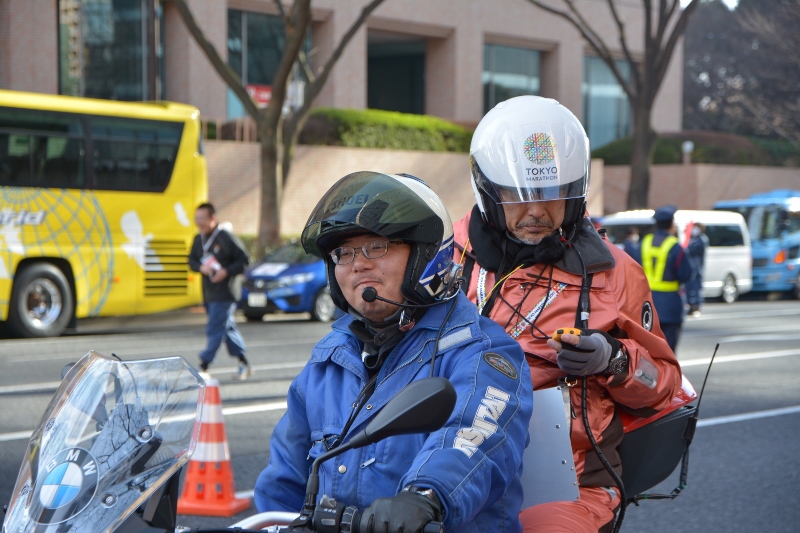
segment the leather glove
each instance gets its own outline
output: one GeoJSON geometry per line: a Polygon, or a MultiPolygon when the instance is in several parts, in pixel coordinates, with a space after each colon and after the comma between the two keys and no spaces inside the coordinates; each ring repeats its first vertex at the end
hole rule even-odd
{"type": "Polygon", "coordinates": [[[393,497],[377,499],[362,513],[359,529],[360,533],[421,533],[424,526],[428,523],[435,520],[441,520],[442,511],[441,506],[430,498],[413,492],[401,492],[393,497]]]}
{"type": "Polygon", "coordinates": [[[561,340],[561,350],[557,354],[557,363],[560,369],[570,375],[577,376],[583,376],[605,372],[608,367],[611,357],[620,350],[620,344],[618,340],[612,337],[608,333],[598,330],[584,330],[580,336],[580,341],[575,345],[569,344],[561,340]]]}

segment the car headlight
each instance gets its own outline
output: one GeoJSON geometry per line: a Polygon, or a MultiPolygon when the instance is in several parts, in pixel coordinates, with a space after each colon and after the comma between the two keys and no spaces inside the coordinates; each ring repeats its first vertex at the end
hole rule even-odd
{"type": "Polygon", "coordinates": [[[285,276],[278,278],[278,286],[282,287],[285,286],[289,286],[304,283],[311,281],[314,277],[314,272],[307,272],[305,273],[301,273],[285,276]]]}

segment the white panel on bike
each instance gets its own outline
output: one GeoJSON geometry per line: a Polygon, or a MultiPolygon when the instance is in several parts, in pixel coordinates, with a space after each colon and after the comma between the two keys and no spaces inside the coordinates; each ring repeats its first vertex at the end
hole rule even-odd
{"type": "Polygon", "coordinates": [[[272,511],[266,511],[246,518],[228,527],[233,528],[237,527],[250,530],[259,529],[265,529],[270,526],[280,527],[289,525],[295,519],[300,515],[295,513],[272,511]]]}
{"type": "Polygon", "coordinates": [[[579,499],[579,493],[570,439],[570,424],[565,410],[564,397],[557,387],[533,391],[533,412],[529,426],[530,442],[523,455],[523,466],[522,483],[524,494],[522,510],[534,505],[556,501],[575,501],[579,499]]]}

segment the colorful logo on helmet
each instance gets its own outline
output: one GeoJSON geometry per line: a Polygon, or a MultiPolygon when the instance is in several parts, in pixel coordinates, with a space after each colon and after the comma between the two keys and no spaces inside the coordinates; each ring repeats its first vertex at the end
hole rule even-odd
{"type": "Polygon", "coordinates": [[[528,160],[537,165],[545,165],[550,163],[555,159],[556,153],[556,146],[552,137],[545,133],[534,133],[527,138],[524,143],[524,154],[528,160]]]}
{"type": "Polygon", "coordinates": [[[88,451],[78,448],[72,448],[61,451],[49,462],[45,465],[40,477],[35,482],[35,492],[32,500],[30,515],[38,524],[57,524],[68,520],[82,512],[91,501],[96,491],[98,478],[97,463],[88,451]]]}

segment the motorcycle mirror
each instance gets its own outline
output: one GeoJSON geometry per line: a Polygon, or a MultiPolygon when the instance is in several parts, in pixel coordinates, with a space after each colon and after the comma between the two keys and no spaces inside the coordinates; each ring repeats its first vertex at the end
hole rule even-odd
{"type": "Polygon", "coordinates": [[[348,443],[353,449],[377,442],[391,436],[414,433],[428,433],[440,429],[451,415],[456,402],[456,393],[450,381],[441,377],[432,377],[412,382],[391,399],[387,404],[363,430],[352,437],[348,443]]]}
{"type": "Polygon", "coordinates": [[[76,362],[71,362],[64,366],[61,371],[61,376],[62,380],[66,377],[69,372],[76,364],[76,362]]]}

